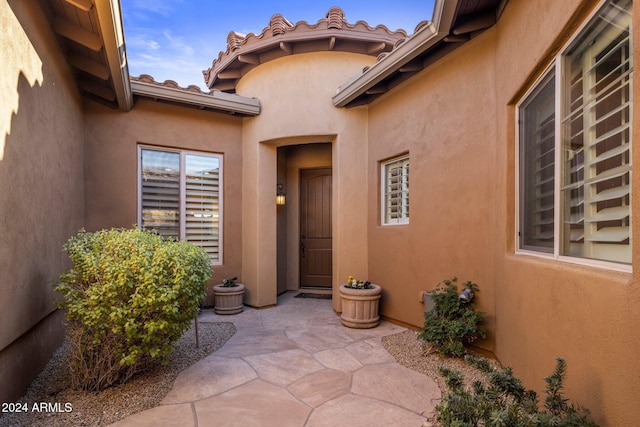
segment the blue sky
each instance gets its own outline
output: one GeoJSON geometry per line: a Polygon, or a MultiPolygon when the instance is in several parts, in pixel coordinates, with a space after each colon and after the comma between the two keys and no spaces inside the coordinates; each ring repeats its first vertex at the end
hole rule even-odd
{"type": "Polygon", "coordinates": [[[229,31],[260,34],[274,14],[280,13],[293,23],[300,21],[315,23],[324,16],[331,7],[336,5],[342,8],[349,24],[362,19],[372,26],[383,24],[392,30],[403,29],[410,35],[420,21],[431,18],[434,0],[407,0],[400,2],[372,0],[321,0],[309,2],[300,0],[241,1],[235,2],[215,0],[121,0],[130,75],[150,74],[158,81],[173,80],[183,87],[193,84],[205,89],[201,70],[208,69],[221,50],[226,50],[226,39],[229,31]]]}

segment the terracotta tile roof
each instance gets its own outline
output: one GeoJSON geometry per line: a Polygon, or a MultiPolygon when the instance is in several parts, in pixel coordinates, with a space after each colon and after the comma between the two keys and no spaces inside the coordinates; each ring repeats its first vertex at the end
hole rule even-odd
{"type": "Polygon", "coordinates": [[[210,88],[235,93],[235,87],[239,79],[252,69],[260,64],[288,55],[300,53],[322,51],[344,51],[376,56],[388,52],[409,37],[404,30],[391,31],[384,24],[372,27],[362,20],[352,24],[346,21],[342,8],[332,7],[323,18],[313,25],[303,21],[293,24],[282,15],[276,14],[272,16],[268,26],[258,35],[251,33],[245,35],[234,31],[230,32],[227,38],[227,48],[225,52],[220,52],[210,68],[203,71],[206,85],[210,88]]]}
{"type": "Polygon", "coordinates": [[[135,96],[150,99],[154,101],[167,103],[241,116],[251,116],[259,114],[261,108],[260,103],[257,99],[244,97],[234,94],[225,93],[218,90],[202,91],[198,86],[192,85],[185,88],[180,86],[174,80],[167,80],[158,83],[151,75],[143,74],[137,77],[130,76],[131,91],[135,96]]]}
{"type": "Polygon", "coordinates": [[[215,91],[203,92],[198,86],[194,85],[190,85],[185,88],[178,85],[178,83],[173,80],[166,80],[163,82],[159,82],[154,79],[154,77],[148,74],[141,74],[139,77],[130,76],[130,80],[133,82],[140,82],[147,83],[159,86],[170,88],[207,95],[215,91]]]}

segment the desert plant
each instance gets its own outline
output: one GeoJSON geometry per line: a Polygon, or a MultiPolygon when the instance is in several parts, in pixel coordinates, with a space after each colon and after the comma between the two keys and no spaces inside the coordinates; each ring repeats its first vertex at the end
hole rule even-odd
{"type": "MultiPolygon", "coordinates": [[[[457,277],[450,280],[445,280],[437,285],[436,289],[431,294],[434,304],[434,309],[424,314],[425,321],[424,327],[419,337],[431,344],[434,349],[446,356],[462,356],[465,352],[464,343],[474,342],[478,337],[486,337],[485,328],[480,324],[485,313],[476,311],[473,302],[463,300],[458,296],[456,283],[457,277]]],[[[464,285],[474,293],[478,292],[478,285],[469,281],[464,285]]]]}
{"type": "Polygon", "coordinates": [[[58,302],[59,307],[67,311],[68,332],[72,345],[70,364],[72,386],[86,390],[101,390],[115,383],[123,382],[155,361],[165,362],[175,342],[190,325],[191,320],[196,316],[200,302],[205,296],[204,290],[211,273],[209,257],[204,250],[189,243],[166,240],[154,232],[138,229],[112,229],[90,233],[83,230],[69,239],[64,247],[73,263],[73,268],[60,275],[60,282],[55,288],[65,298],[58,302]]]}
{"type": "Polygon", "coordinates": [[[229,278],[223,279],[223,283],[222,286],[225,287],[237,287],[238,285],[237,280],[239,279],[236,277],[232,277],[234,278],[229,278]]]}
{"type": "Polygon", "coordinates": [[[494,368],[486,360],[466,355],[465,360],[486,374],[487,381],[485,385],[477,380],[470,389],[465,389],[462,375],[458,372],[441,367],[437,369],[444,378],[448,390],[436,408],[436,421],[443,426],[481,426],[564,427],[575,426],[596,427],[595,423],[589,420],[589,410],[572,404],[561,395],[566,367],[565,361],[559,357],[553,374],[545,379],[547,385],[544,409],[539,408],[537,392],[530,390],[526,390],[519,379],[513,376],[511,368],[494,368]]]}
{"type": "Polygon", "coordinates": [[[346,287],[352,289],[372,289],[373,287],[370,281],[359,279],[357,279],[352,276],[348,276],[346,287]]]}

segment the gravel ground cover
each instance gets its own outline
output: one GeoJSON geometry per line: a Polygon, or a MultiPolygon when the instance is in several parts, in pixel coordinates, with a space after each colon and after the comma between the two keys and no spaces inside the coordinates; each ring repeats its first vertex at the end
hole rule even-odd
{"type": "Polygon", "coordinates": [[[236,330],[232,323],[198,323],[200,348],[195,347],[195,333],[193,328],[187,331],[176,344],[168,365],[156,367],[134,378],[127,383],[112,387],[101,392],[88,392],[71,390],[65,360],[69,353],[70,344],[67,340],[56,352],[45,368],[32,384],[25,395],[15,403],[27,404],[28,412],[4,414],[0,417],[0,427],[28,426],[41,427],[102,426],[110,424],[137,412],[157,406],[171,388],[174,380],[180,371],[220,348],[235,334],[236,330]],[[59,412],[33,411],[33,406],[42,402],[59,404],[59,412]],[[65,412],[69,407],[65,404],[70,404],[71,412],[65,412]]]}
{"type": "MultiPolygon", "coordinates": [[[[485,375],[480,371],[474,367],[468,364],[461,358],[453,358],[445,357],[436,352],[430,352],[430,346],[426,341],[418,339],[419,332],[409,330],[395,335],[383,337],[382,342],[384,348],[402,365],[415,371],[425,374],[435,381],[443,393],[446,391],[444,379],[437,371],[437,367],[441,366],[458,371],[464,375],[464,384],[469,387],[476,381],[480,381],[486,383],[485,375]]],[[[473,351],[472,349],[467,349],[468,353],[477,357],[484,357],[483,355],[473,351]]],[[[496,367],[500,367],[498,361],[492,359],[488,359],[491,364],[496,367]]]]}
{"type": "MultiPolygon", "coordinates": [[[[193,329],[188,330],[177,343],[167,366],[160,366],[138,376],[127,383],[96,393],[71,390],[65,362],[69,350],[69,343],[65,342],[54,355],[48,365],[32,384],[25,396],[15,403],[26,403],[30,410],[35,402],[59,403],[62,412],[33,412],[5,414],[0,417],[0,427],[29,426],[43,427],[104,426],[110,424],[137,412],[157,406],[171,388],[174,380],[180,371],[220,348],[236,331],[232,323],[205,323],[199,322],[200,348],[195,348],[195,334],[193,329]],[[66,402],[72,405],[72,412],[64,412],[66,402]]],[[[429,345],[418,338],[418,332],[410,330],[382,338],[383,346],[401,365],[432,377],[444,393],[444,380],[437,372],[437,366],[443,366],[457,370],[464,374],[466,383],[470,384],[476,380],[484,380],[484,376],[461,359],[443,357],[436,353],[428,353],[429,345]]]]}

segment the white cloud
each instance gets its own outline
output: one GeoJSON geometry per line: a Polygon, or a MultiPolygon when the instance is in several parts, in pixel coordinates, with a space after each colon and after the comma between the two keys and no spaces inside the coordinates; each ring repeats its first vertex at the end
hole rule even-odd
{"type": "Polygon", "coordinates": [[[126,38],[127,48],[132,49],[146,51],[151,50],[151,51],[160,49],[160,43],[155,40],[148,35],[142,34],[134,34],[126,38]]]}
{"type": "Polygon", "coordinates": [[[133,10],[137,11],[140,16],[144,16],[148,12],[164,16],[168,16],[185,0],[126,0],[131,2],[130,6],[133,10]]]}
{"type": "Polygon", "coordinates": [[[195,52],[195,49],[188,43],[186,41],[185,37],[174,36],[170,30],[164,30],[163,33],[164,37],[169,41],[169,50],[175,50],[177,54],[183,54],[188,56],[192,56],[195,52]]]}

